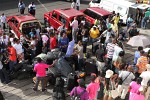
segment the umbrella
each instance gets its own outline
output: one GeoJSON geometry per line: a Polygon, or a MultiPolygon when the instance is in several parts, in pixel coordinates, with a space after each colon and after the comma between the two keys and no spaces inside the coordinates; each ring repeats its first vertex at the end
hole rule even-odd
{"type": "Polygon", "coordinates": [[[147,37],[143,35],[138,35],[133,37],[126,43],[132,46],[141,46],[145,47],[149,45],[150,45],[150,39],[147,37]]]}

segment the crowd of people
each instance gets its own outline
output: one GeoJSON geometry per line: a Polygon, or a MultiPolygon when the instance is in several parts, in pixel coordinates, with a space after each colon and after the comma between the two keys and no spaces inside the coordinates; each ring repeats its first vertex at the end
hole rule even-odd
{"type": "MultiPolygon", "coordinates": [[[[86,26],[86,21],[83,17],[79,22],[75,16],[74,19],[69,25],[73,28],[70,30],[66,29],[64,24],[55,30],[51,25],[40,30],[38,27],[32,30],[29,34],[31,38],[30,40],[22,35],[19,39],[15,38],[15,35],[11,33],[7,34],[5,33],[6,29],[6,17],[3,13],[0,19],[2,24],[0,28],[0,78],[2,83],[7,84],[11,82],[10,75],[12,73],[14,65],[22,62],[26,60],[32,61],[36,56],[42,53],[46,54],[46,53],[51,51],[57,48],[62,52],[68,57],[73,55],[77,57],[77,64],[75,67],[75,71],[85,72],[85,68],[89,65],[86,64],[87,59],[92,59],[91,56],[97,56],[93,63],[93,69],[96,68],[97,72],[91,74],[90,78],[91,82],[86,85],[85,79],[80,77],[77,81],[79,86],[73,88],[70,93],[71,98],[74,100],[113,100],[111,99],[123,100],[129,96],[129,100],[149,100],[150,90],[149,85],[150,87],[150,50],[147,52],[144,51],[142,46],[139,46],[137,51],[135,51],[134,59],[134,63],[128,63],[125,58],[126,52],[122,41],[126,41],[132,37],[139,34],[139,32],[137,29],[137,25],[136,20],[132,18],[132,14],[127,20],[127,25],[126,29],[123,29],[120,22],[120,17],[119,13],[112,12],[114,13],[105,20],[101,17],[97,17],[93,26],[89,30],[86,26]],[[92,45],[91,51],[87,50],[87,45],[92,45]],[[69,45],[71,41],[76,45],[69,45]]],[[[43,93],[46,89],[44,82],[46,75],[46,68],[53,67],[57,60],[56,60],[50,65],[44,64],[41,58],[37,58],[37,63],[34,67],[34,71],[36,72],[36,83],[33,89],[36,92],[39,83],[41,80],[42,88],[43,93]]],[[[64,83],[59,74],[56,79],[56,83],[53,90],[53,100],[65,100],[64,83]]],[[[142,28],[147,28],[147,21],[149,18],[150,13],[150,9],[147,9],[141,21],[142,28]]],[[[20,0],[18,6],[20,14],[24,14],[25,6],[22,0],[20,0]]],[[[33,1],[28,8],[29,13],[35,16],[35,6],[33,1]]],[[[75,1],[71,5],[72,8],[79,10],[80,2],[79,0],[75,1]]]]}

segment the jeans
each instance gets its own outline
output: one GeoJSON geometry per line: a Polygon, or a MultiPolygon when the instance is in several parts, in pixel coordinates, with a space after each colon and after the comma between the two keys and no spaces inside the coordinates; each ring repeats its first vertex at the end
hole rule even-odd
{"type": "Polygon", "coordinates": [[[0,69],[0,77],[2,84],[4,82],[8,83],[10,81],[7,70],[4,68],[2,69],[0,69]]]}
{"type": "Polygon", "coordinates": [[[45,83],[44,85],[45,81],[45,77],[36,77],[36,81],[34,89],[38,90],[37,89],[40,81],[41,81],[42,90],[46,89],[45,88],[45,83]]]}
{"type": "Polygon", "coordinates": [[[81,71],[85,68],[83,68],[84,63],[83,59],[78,59],[78,70],[81,71]]]}
{"type": "Polygon", "coordinates": [[[83,53],[86,53],[87,43],[88,42],[83,42],[82,46],[83,44],[83,53]]]}
{"type": "Polygon", "coordinates": [[[76,9],[79,10],[79,6],[76,6],[76,9]]]}
{"type": "Polygon", "coordinates": [[[146,30],[147,26],[147,19],[148,21],[149,17],[144,17],[142,20],[141,24],[141,28],[145,28],[146,30]]]}
{"type": "Polygon", "coordinates": [[[95,53],[96,51],[94,47],[94,43],[98,40],[96,39],[91,38],[90,40],[92,44],[92,53],[95,53]]]}
{"type": "Polygon", "coordinates": [[[77,41],[77,37],[76,32],[77,34],[77,29],[72,28],[72,41],[74,39],[76,43],[77,41]]]}
{"type": "Polygon", "coordinates": [[[10,71],[14,68],[12,67],[18,62],[16,61],[9,61],[9,65],[10,71]]]}

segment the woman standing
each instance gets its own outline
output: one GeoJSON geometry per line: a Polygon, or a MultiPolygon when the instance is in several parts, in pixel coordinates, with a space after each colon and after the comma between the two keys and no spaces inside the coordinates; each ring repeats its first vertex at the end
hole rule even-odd
{"type": "Polygon", "coordinates": [[[112,79],[113,74],[114,74],[112,70],[107,70],[106,73],[105,77],[104,90],[104,96],[103,100],[112,100],[111,89],[112,91],[114,87],[112,79]]]}
{"type": "Polygon", "coordinates": [[[130,84],[129,91],[130,89],[130,93],[129,100],[144,100],[144,95],[141,94],[139,90],[141,86],[140,84],[141,82],[141,78],[137,78],[136,81],[132,81],[130,84]]]}

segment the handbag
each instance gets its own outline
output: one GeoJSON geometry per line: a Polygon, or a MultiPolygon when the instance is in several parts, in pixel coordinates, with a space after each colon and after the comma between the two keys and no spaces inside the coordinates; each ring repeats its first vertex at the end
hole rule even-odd
{"type": "Polygon", "coordinates": [[[118,81],[119,86],[120,85],[124,84],[123,83],[131,73],[131,71],[125,78],[124,80],[120,79],[118,81]]]}
{"type": "Polygon", "coordinates": [[[112,83],[111,81],[112,88],[111,92],[111,96],[114,100],[115,99],[119,96],[119,93],[116,87],[114,87],[116,86],[112,84],[112,83]]]}

